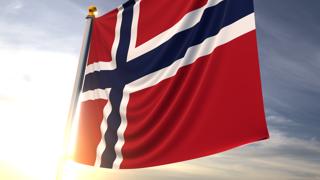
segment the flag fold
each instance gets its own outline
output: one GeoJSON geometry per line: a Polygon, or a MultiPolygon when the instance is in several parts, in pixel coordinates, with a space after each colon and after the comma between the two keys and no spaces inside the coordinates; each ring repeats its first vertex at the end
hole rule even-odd
{"type": "Polygon", "coordinates": [[[94,20],[93,25],[88,62],[83,90],[80,116],[75,155],[75,160],[85,164],[108,168],[140,168],[161,165],[205,156],[220,152],[252,142],[264,139],[269,137],[265,119],[259,69],[253,0],[160,0],[130,0],[118,8],[94,20]]]}

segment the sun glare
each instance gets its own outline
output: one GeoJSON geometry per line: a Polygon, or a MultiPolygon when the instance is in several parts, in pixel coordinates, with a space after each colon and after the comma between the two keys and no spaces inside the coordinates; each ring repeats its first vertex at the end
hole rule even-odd
{"type": "Polygon", "coordinates": [[[69,54],[31,50],[25,50],[21,51],[15,50],[0,50],[1,55],[0,80],[1,84],[0,93],[0,140],[1,144],[0,153],[0,179],[34,179],[45,180],[55,179],[56,170],[58,159],[61,154],[64,129],[68,110],[77,63],[77,56],[69,54]]]}

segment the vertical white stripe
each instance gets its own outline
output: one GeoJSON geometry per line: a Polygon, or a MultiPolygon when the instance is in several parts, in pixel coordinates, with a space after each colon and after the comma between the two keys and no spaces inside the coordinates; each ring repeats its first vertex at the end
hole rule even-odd
{"type": "Polygon", "coordinates": [[[118,8],[117,20],[116,23],[115,34],[115,38],[114,42],[112,46],[111,54],[112,56],[112,60],[115,64],[116,66],[116,57],[119,44],[120,40],[121,27],[122,21],[122,16],[123,10],[124,10],[122,6],[118,8]]]}
{"type": "MultiPolygon", "coordinates": [[[[91,100],[103,99],[105,100],[109,99],[110,89],[111,88],[108,88],[104,89],[99,89],[91,90],[81,94],[81,101],[83,102],[91,100]]],[[[101,136],[103,136],[105,133],[107,129],[107,119],[112,109],[110,102],[109,101],[105,107],[104,106],[103,113],[103,118],[102,122],[100,126],[101,136]]],[[[100,167],[101,161],[101,157],[106,145],[104,138],[102,137],[99,143],[97,147],[96,153],[96,157],[95,166],[100,167]]]]}
{"type": "Polygon", "coordinates": [[[210,37],[206,39],[201,43],[197,45],[188,48],[186,52],[184,57],[176,61],[169,66],[147,75],[128,84],[127,85],[127,89],[131,92],[135,92],[155,85],[162,81],[175,75],[180,68],[188,65],[193,63],[201,57],[209,54],[213,52],[216,48],[233,40],[255,29],[255,24],[254,13],[252,13],[235,22],[234,23],[223,28],[220,31],[217,35],[210,37]]]}
{"type": "Polygon", "coordinates": [[[116,158],[113,164],[113,168],[115,169],[119,169],[123,159],[122,150],[122,148],[125,142],[124,133],[127,127],[127,115],[126,117],[127,111],[127,107],[129,99],[129,93],[125,85],[123,92],[123,95],[120,106],[120,110],[121,122],[120,126],[117,131],[118,140],[115,146],[116,158]]]}
{"type": "MultiPolygon", "coordinates": [[[[128,54],[128,59],[127,61],[133,60],[133,59],[142,55],[154,49],[170,39],[171,38],[176,34],[192,27],[198,23],[200,21],[203,14],[206,9],[210,7],[215,6],[224,0],[208,0],[208,2],[203,6],[202,7],[188,13],[177,23],[173,26],[165,31],[164,31],[146,42],[137,47],[131,47],[130,45],[130,50],[128,54]]],[[[139,9],[140,3],[138,6],[134,8],[134,23],[137,23],[133,27],[133,37],[137,38],[137,29],[138,25],[139,13],[139,9]]],[[[132,43],[136,44],[136,39],[132,43]]]]}
{"type": "Polygon", "coordinates": [[[131,29],[131,37],[129,49],[128,54],[135,49],[137,38],[138,28],[138,24],[140,9],[140,1],[136,1],[136,3],[133,8],[133,17],[131,29]]]}
{"type": "MultiPolygon", "coordinates": [[[[108,118],[112,110],[111,102],[109,101],[105,107],[104,108],[104,114],[102,122],[100,126],[101,135],[101,139],[100,142],[97,147],[96,152],[96,158],[95,165],[96,167],[100,167],[101,165],[101,161],[102,155],[106,148],[106,144],[104,136],[107,131],[108,126],[107,121],[108,118]]],[[[111,52],[112,58],[112,62],[115,69],[116,67],[116,56],[120,39],[120,34],[122,19],[123,8],[122,6],[118,8],[117,21],[116,20],[115,35],[115,39],[113,43],[111,52]]],[[[107,99],[110,99],[109,96],[111,89],[108,89],[108,92],[107,99]]]]}
{"type": "MultiPolygon", "coordinates": [[[[129,93],[126,89],[126,85],[123,90],[123,94],[121,102],[119,111],[120,111],[121,122],[119,127],[117,131],[117,135],[118,139],[116,144],[115,145],[114,150],[115,148],[116,157],[113,163],[112,169],[119,169],[123,160],[122,149],[123,146],[125,142],[124,135],[127,125],[127,119],[126,115],[127,107],[129,99],[129,93]]],[[[128,53],[128,57],[130,53],[130,52],[134,50],[136,45],[137,35],[138,24],[140,9],[140,0],[136,0],[136,2],[133,8],[133,16],[131,30],[131,36],[129,48],[128,53]]]]}
{"type": "MultiPolygon", "coordinates": [[[[101,139],[100,142],[97,147],[96,154],[95,166],[98,167],[100,167],[101,163],[101,159],[102,155],[106,148],[106,142],[104,136],[107,130],[108,124],[107,125],[107,120],[112,110],[112,107],[110,102],[109,101],[105,107],[104,106],[103,114],[103,118],[102,122],[100,126],[101,135],[101,139]]],[[[109,95],[108,98],[109,100],[109,95]]]]}
{"type": "Polygon", "coordinates": [[[100,61],[87,65],[85,73],[86,75],[92,73],[96,71],[107,70],[112,70],[116,69],[117,66],[116,61],[116,56],[119,43],[120,39],[120,31],[122,20],[122,15],[123,9],[124,8],[120,7],[118,9],[116,25],[115,30],[115,36],[114,41],[112,45],[111,54],[111,62],[108,62],[100,61]]]}

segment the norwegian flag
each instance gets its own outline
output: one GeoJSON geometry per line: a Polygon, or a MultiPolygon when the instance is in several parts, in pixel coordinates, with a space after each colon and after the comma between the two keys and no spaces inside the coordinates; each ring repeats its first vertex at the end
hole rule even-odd
{"type": "Polygon", "coordinates": [[[253,4],[253,0],[130,0],[118,8],[94,20],[93,25],[88,62],[82,96],[82,100],[75,156],[77,162],[108,168],[138,168],[147,167],[182,161],[209,155],[227,150],[248,143],[264,139],[269,137],[265,119],[261,87],[258,59],[253,4]]]}

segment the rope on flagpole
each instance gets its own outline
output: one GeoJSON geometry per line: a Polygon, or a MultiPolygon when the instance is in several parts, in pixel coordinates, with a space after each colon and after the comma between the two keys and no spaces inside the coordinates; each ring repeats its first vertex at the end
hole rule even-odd
{"type": "Polygon", "coordinates": [[[80,55],[79,60],[74,86],[69,109],[68,118],[65,126],[62,157],[60,157],[58,164],[56,178],[56,180],[61,180],[63,179],[63,175],[64,167],[69,157],[69,152],[68,152],[71,139],[71,133],[74,120],[77,111],[79,100],[80,93],[82,92],[83,85],[84,81],[85,71],[87,63],[90,44],[92,27],[93,21],[94,20],[96,15],[97,15],[97,8],[94,6],[89,6],[88,9],[88,14],[86,18],[86,23],[80,55]]]}

